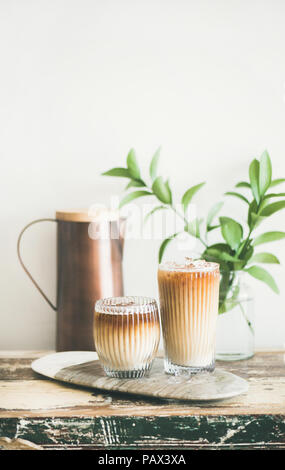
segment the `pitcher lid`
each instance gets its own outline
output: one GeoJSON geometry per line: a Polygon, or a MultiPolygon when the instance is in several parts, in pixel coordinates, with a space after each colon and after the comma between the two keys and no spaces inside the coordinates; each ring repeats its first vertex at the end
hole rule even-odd
{"type": "Polygon", "coordinates": [[[118,220],[120,217],[119,211],[117,210],[101,207],[92,207],[89,209],[74,209],[62,210],[56,211],[56,218],[57,220],[73,222],[93,222],[105,220],[106,221],[118,220]]]}

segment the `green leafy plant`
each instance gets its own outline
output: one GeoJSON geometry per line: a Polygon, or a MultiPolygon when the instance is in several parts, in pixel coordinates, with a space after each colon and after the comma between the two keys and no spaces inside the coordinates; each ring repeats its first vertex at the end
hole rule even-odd
{"type": "MultiPolygon", "coordinates": [[[[218,216],[223,206],[223,202],[218,202],[210,209],[206,218],[199,218],[189,221],[187,217],[189,205],[196,194],[206,183],[203,182],[189,188],[183,195],[181,201],[183,210],[179,212],[174,204],[169,181],[158,175],[159,148],[152,158],[149,169],[149,183],[142,179],[134,149],[128,153],[126,168],[113,168],[102,175],[128,178],[129,182],[125,188],[127,193],[120,202],[121,207],[140,197],[147,196],[155,197],[159,204],[147,214],[145,221],[157,211],[166,210],[174,211],[184,221],[184,232],[197,239],[201,244],[201,258],[211,261],[219,262],[222,273],[220,287],[219,312],[223,313],[233,308],[238,302],[238,288],[232,289],[236,271],[244,271],[255,278],[267,284],[275,293],[279,292],[276,282],[268,271],[258,265],[263,264],[279,264],[279,260],[274,254],[267,252],[255,252],[259,245],[285,238],[285,232],[279,231],[267,232],[254,236],[255,230],[262,222],[275,213],[285,208],[285,193],[277,193],[271,192],[273,188],[285,182],[285,178],[272,179],[272,165],[268,152],[264,151],[259,160],[255,159],[249,165],[249,181],[242,181],[237,183],[234,191],[225,192],[226,196],[238,198],[244,204],[246,216],[246,222],[242,224],[230,217],[218,216]],[[221,242],[212,244],[208,241],[210,233],[215,230],[220,230],[221,242]]],[[[159,263],[162,260],[165,250],[171,241],[175,239],[182,231],[171,235],[162,242],[159,251],[159,263]]]]}

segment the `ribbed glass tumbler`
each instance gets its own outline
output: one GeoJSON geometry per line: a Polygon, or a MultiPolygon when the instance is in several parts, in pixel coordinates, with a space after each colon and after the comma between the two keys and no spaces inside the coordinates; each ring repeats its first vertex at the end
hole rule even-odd
{"type": "Polygon", "coordinates": [[[210,371],[214,370],[215,358],[216,325],[218,313],[219,285],[219,265],[201,260],[196,261],[188,260],[184,264],[166,263],[159,266],[158,277],[161,319],[165,354],[165,372],[176,375],[197,373],[205,370],[210,371]]]}
{"type": "Polygon", "coordinates": [[[144,376],[151,368],[158,347],[160,336],[160,325],[158,307],[156,301],[151,298],[133,296],[135,297],[119,297],[102,299],[97,301],[95,306],[94,325],[94,337],[95,347],[100,361],[107,375],[112,377],[125,378],[136,378],[144,376]]]}

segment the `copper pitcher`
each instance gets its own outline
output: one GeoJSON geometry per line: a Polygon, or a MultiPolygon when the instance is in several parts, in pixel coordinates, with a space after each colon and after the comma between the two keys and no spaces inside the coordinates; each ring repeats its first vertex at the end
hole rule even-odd
{"type": "Polygon", "coordinates": [[[38,219],[25,226],[19,236],[17,245],[18,257],[23,268],[41,294],[48,303],[57,312],[56,351],[81,350],[94,350],[93,327],[94,304],[99,298],[123,295],[122,261],[125,229],[125,219],[120,217],[103,217],[90,216],[87,211],[62,211],[56,213],[56,219],[38,219]],[[24,264],[20,252],[21,239],[26,229],[35,224],[43,221],[51,221],[57,223],[57,299],[56,306],[52,303],[34,279],[24,264]]]}

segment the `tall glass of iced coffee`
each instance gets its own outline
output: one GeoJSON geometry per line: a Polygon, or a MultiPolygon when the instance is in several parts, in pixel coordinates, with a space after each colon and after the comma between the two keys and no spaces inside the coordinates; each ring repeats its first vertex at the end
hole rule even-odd
{"type": "Polygon", "coordinates": [[[165,372],[176,375],[197,373],[205,370],[210,371],[214,370],[215,360],[216,323],[218,312],[219,286],[219,264],[198,260],[186,259],[185,264],[178,264],[171,262],[160,264],[158,272],[158,280],[161,317],[165,354],[165,372]]]}

